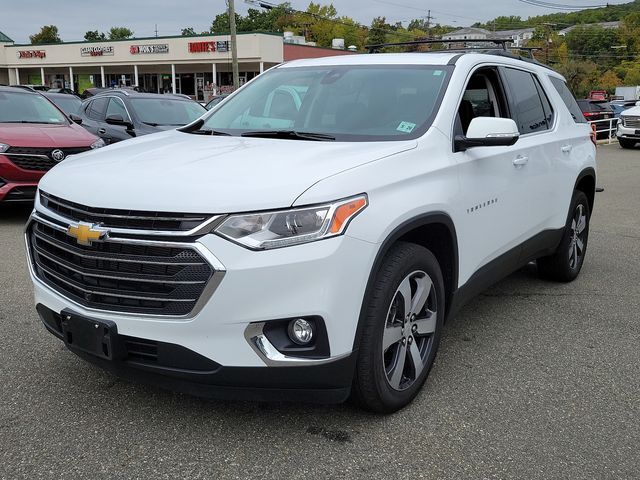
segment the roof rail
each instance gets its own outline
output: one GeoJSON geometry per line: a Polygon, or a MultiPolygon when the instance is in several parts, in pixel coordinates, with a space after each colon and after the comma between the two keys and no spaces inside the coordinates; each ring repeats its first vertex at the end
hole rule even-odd
{"type": "Polygon", "coordinates": [[[514,41],[511,39],[481,39],[459,40],[426,39],[413,41],[370,45],[364,47],[369,49],[369,53],[378,53],[381,48],[392,46],[407,46],[427,44],[435,44],[442,43],[446,44],[459,43],[477,43],[481,44],[494,43],[500,46],[500,48],[482,47],[474,47],[452,48],[437,51],[419,52],[423,53],[480,53],[484,54],[502,56],[519,60],[534,64],[550,69],[553,69],[547,65],[536,60],[532,52],[542,49],[538,47],[523,47],[507,46],[514,41]],[[526,57],[513,52],[516,51],[523,51],[529,53],[526,57]]]}
{"type": "Polygon", "coordinates": [[[503,50],[507,51],[507,44],[513,42],[513,40],[504,38],[470,39],[463,39],[465,40],[457,39],[456,40],[450,39],[435,39],[431,38],[429,39],[417,40],[413,41],[367,45],[365,46],[369,51],[369,53],[377,53],[381,48],[395,46],[407,46],[429,44],[436,44],[443,43],[445,44],[460,43],[466,44],[471,43],[478,43],[482,44],[493,43],[501,46],[503,50]]]}

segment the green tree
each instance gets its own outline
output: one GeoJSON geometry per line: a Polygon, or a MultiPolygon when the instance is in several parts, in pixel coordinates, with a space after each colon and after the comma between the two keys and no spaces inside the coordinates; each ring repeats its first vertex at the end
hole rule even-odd
{"type": "Polygon", "coordinates": [[[29,37],[32,44],[62,43],[62,41],[58,33],[58,27],[54,25],[46,25],[48,26],[43,26],[39,32],[29,37]]]}
{"type": "Polygon", "coordinates": [[[371,26],[369,30],[369,34],[367,38],[367,44],[373,45],[386,43],[387,36],[387,32],[391,29],[390,25],[386,23],[386,17],[377,17],[372,20],[371,26]]]}
{"type": "Polygon", "coordinates": [[[99,33],[97,29],[93,31],[87,31],[84,36],[85,41],[101,41],[106,39],[106,37],[104,33],[99,33]]]}
{"type": "Polygon", "coordinates": [[[196,33],[193,27],[186,27],[181,30],[181,35],[184,36],[191,36],[196,35],[196,33]]]}
{"type": "MultiPolygon", "coordinates": [[[[210,29],[211,32],[216,34],[223,33],[228,33],[230,30],[230,25],[228,12],[224,11],[226,12],[216,15],[210,29]]],[[[243,18],[237,13],[235,14],[236,20],[236,26],[239,26],[243,18]]]]}
{"type": "Polygon", "coordinates": [[[134,32],[128,28],[124,27],[112,27],[108,33],[108,38],[111,40],[122,40],[130,38],[133,36],[134,32]]]}

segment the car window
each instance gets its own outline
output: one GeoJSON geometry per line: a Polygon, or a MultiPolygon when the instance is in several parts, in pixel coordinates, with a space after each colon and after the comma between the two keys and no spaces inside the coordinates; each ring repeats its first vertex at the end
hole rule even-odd
{"type": "Polygon", "coordinates": [[[4,91],[0,93],[0,123],[32,123],[55,124],[68,124],[67,119],[51,102],[41,95],[32,93],[12,92],[4,91]]]}
{"type": "Polygon", "coordinates": [[[462,100],[458,108],[458,113],[455,126],[455,135],[461,134],[466,135],[468,127],[473,119],[477,117],[492,117],[509,118],[502,86],[500,82],[495,68],[482,68],[473,73],[464,91],[462,100]]]}
{"type": "Polygon", "coordinates": [[[512,102],[514,110],[513,115],[521,134],[527,134],[541,132],[550,128],[540,96],[533,75],[528,72],[511,68],[504,68],[504,75],[509,87],[512,102]]]}
{"type": "Polygon", "coordinates": [[[90,102],[89,107],[85,110],[89,118],[100,121],[104,119],[107,106],[110,98],[96,98],[90,102]]]}
{"type": "Polygon", "coordinates": [[[130,100],[130,104],[138,118],[144,123],[152,125],[175,126],[181,126],[190,123],[206,113],[206,109],[196,102],[188,100],[181,100],[173,98],[158,96],[159,97],[134,98],[130,100]]]}
{"type": "Polygon", "coordinates": [[[270,70],[253,81],[210,113],[202,128],[227,131],[234,136],[256,131],[265,132],[289,130],[330,135],[340,141],[400,140],[417,137],[426,131],[437,111],[451,71],[450,66],[416,65],[343,65],[315,67],[283,67],[270,70]]]}
{"type": "Polygon", "coordinates": [[[65,95],[49,99],[61,109],[62,109],[65,114],[69,115],[78,113],[81,104],[81,100],[77,97],[72,95],[65,95]]]}
{"type": "Polygon", "coordinates": [[[537,77],[533,76],[543,107],[548,128],[552,127],[554,120],[554,113],[553,108],[544,89],[540,83],[539,79],[537,77]]]}
{"type": "Polygon", "coordinates": [[[111,115],[116,115],[120,116],[123,120],[130,121],[128,113],[121,99],[111,97],[106,112],[106,117],[113,116],[111,115]]]}
{"type": "Polygon", "coordinates": [[[586,120],[576,100],[569,89],[564,81],[559,78],[555,77],[550,77],[551,82],[558,93],[567,107],[573,118],[576,123],[586,123],[586,120]]]}

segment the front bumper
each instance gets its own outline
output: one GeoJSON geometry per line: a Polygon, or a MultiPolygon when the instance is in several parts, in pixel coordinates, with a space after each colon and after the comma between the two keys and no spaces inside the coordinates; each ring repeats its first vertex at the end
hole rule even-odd
{"type": "Polygon", "coordinates": [[[258,388],[250,398],[298,399],[305,392],[327,391],[323,402],[344,400],[349,391],[353,369],[354,341],[367,280],[378,246],[346,235],[302,245],[266,251],[251,251],[214,235],[205,235],[196,240],[198,247],[214,254],[226,269],[224,277],[213,293],[195,315],[188,317],[154,317],[89,309],[66,298],[36,278],[30,264],[36,305],[57,315],[67,311],[92,320],[113,322],[119,335],[180,347],[218,365],[213,370],[184,378],[171,369],[142,367],[124,359],[105,360],[82,352],[75,352],[84,358],[125,377],[144,380],[178,390],[215,397],[217,389],[226,397],[258,388]],[[330,352],[328,356],[321,359],[301,358],[283,355],[270,358],[253,341],[257,326],[273,321],[306,316],[320,316],[324,321],[330,352]]]}
{"type": "Polygon", "coordinates": [[[69,350],[86,360],[124,379],[153,385],[189,394],[222,400],[235,399],[248,399],[262,401],[300,401],[326,403],[340,403],[347,399],[350,393],[351,375],[354,367],[355,353],[328,363],[303,367],[262,368],[258,367],[226,367],[179,345],[127,336],[119,333],[114,322],[100,323],[110,329],[108,333],[101,331],[100,335],[108,339],[108,348],[101,348],[99,352],[93,351],[80,342],[74,332],[66,325],[67,319],[94,324],[91,319],[78,316],[69,309],[59,314],[40,304],[36,308],[42,322],[49,332],[63,341],[69,350]]]}
{"type": "Polygon", "coordinates": [[[0,155],[0,201],[33,201],[34,199],[38,182],[45,172],[23,170],[8,160],[6,156],[0,155]]]}
{"type": "Polygon", "coordinates": [[[628,140],[635,140],[640,142],[640,129],[631,128],[629,127],[625,127],[619,122],[616,134],[617,138],[620,138],[628,140]]]}

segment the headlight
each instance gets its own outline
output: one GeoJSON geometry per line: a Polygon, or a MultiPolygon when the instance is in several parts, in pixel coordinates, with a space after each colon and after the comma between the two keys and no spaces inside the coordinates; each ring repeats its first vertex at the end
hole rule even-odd
{"type": "Polygon", "coordinates": [[[106,145],[103,139],[100,138],[93,143],[91,145],[91,149],[95,149],[103,147],[106,145]]]}
{"type": "Polygon", "coordinates": [[[0,153],[6,152],[10,147],[9,145],[2,143],[0,143],[0,153]]]}
{"type": "Polygon", "coordinates": [[[319,206],[299,208],[280,211],[234,215],[230,216],[219,226],[214,230],[218,234],[251,249],[270,249],[305,243],[342,234],[346,229],[350,221],[368,205],[367,197],[365,194],[319,206]]]}

